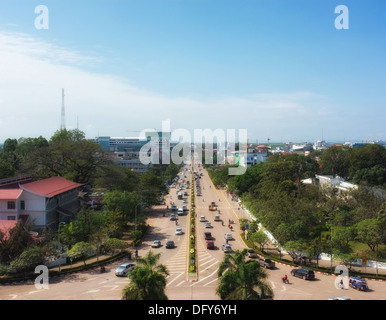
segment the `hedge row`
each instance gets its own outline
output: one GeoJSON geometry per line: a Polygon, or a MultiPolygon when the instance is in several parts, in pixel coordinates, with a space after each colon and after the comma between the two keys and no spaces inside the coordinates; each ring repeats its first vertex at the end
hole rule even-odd
{"type": "MultiPolygon", "coordinates": [[[[195,201],[194,180],[194,176],[192,173],[191,192],[191,206],[189,220],[190,218],[190,223],[189,244],[189,256],[188,273],[192,273],[196,272],[196,247],[195,243],[196,239],[195,226],[195,201]]],[[[192,162],[192,168],[194,168],[194,164],[192,162]]]]}

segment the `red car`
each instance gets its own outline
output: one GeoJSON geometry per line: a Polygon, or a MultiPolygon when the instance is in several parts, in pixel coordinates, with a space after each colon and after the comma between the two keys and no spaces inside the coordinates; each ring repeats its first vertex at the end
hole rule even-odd
{"type": "Polygon", "coordinates": [[[207,249],[215,249],[214,241],[207,241],[207,249]]]}

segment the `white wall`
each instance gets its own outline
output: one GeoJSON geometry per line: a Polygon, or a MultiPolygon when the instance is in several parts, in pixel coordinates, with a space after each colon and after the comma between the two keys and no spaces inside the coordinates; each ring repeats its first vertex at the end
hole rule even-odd
{"type": "Polygon", "coordinates": [[[31,193],[24,190],[20,197],[19,198],[19,202],[24,199],[25,203],[25,210],[20,210],[19,214],[25,215],[29,215],[29,221],[33,222],[36,225],[45,225],[46,223],[45,204],[45,197],[43,196],[39,196],[31,193]]]}

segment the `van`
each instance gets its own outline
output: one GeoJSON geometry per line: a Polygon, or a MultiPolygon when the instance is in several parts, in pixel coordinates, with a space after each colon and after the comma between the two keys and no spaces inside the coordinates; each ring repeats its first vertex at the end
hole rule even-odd
{"type": "Polygon", "coordinates": [[[315,279],[315,275],[313,270],[311,270],[304,268],[298,268],[300,269],[295,269],[291,270],[291,274],[294,276],[307,280],[313,280],[315,279]]]}

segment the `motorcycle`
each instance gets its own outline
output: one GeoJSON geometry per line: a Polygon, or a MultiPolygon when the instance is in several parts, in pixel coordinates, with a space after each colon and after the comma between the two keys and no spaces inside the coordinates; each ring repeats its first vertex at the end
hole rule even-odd
{"type": "Polygon", "coordinates": [[[288,284],[289,284],[289,281],[287,277],[283,277],[282,279],[283,283],[288,284]]]}

